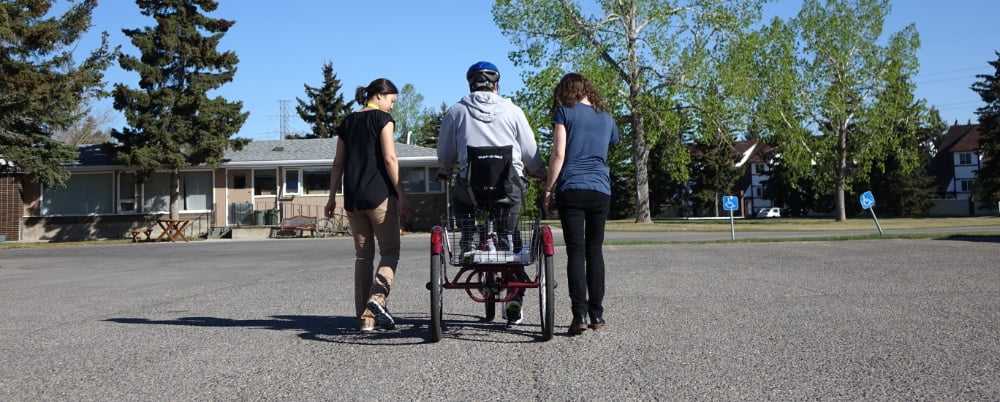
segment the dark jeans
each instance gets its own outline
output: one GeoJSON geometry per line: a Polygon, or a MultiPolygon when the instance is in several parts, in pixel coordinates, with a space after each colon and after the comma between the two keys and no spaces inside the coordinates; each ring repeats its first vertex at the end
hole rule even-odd
{"type": "Polygon", "coordinates": [[[602,192],[586,190],[570,190],[557,193],[557,202],[567,251],[567,272],[573,317],[582,320],[587,313],[592,320],[603,316],[603,301],[605,290],[605,267],[602,248],[604,239],[605,225],[609,211],[610,197],[602,192]]]}
{"type": "Polygon", "coordinates": [[[492,219],[499,243],[496,245],[498,250],[518,253],[521,249],[522,241],[518,223],[520,215],[523,193],[523,186],[515,185],[511,194],[508,194],[508,203],[503,205],[482,205],[476,206],[469,191],[468,186],[463,180],[457,180],[454,189],[452,211],[456,224],[461,232],[460,248],[462,252],[477,249],[479,245],[474,237],[477,225],[476,217],[485,218],[486,214],[492,219]]]}
{"type": "MultiPolygon", "coordinates": [[[[452,211],[455,222],[461,232],[460,249],[462,253],[476,249],[479,245],[476,241],[476,217],[488,214],[492,219],[498,239],[497,250],[501,252],[508,252],[519,253],[523,245],[519,224],[519,220],[524,189],[523,182],[520,178],[509,196],[510,205],[496,206],[476,206],[466,183],[461,180],[455,181],[452,211]]],[[[520,281],[527,281],[531,279],[522,267],[512,274],[520,281]]],[[[524,290],[511,290],[517,293],[513,300],[519,302],[523,299],[524,290]]]]}

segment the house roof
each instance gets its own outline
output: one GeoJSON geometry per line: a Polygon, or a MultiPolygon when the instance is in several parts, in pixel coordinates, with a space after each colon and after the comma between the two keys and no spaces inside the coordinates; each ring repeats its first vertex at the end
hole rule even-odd
{"type": "MultiPolygon", "coordinates": [[[[227,151],[225,155],[225,162],[253,162],[295,160],[311,161],[320,160],[332,160],[336,154],[337,138],[324,139],[271,140],[261,141],[254,141],[248,144],[240,151],[227,151]]],[[[435,149],[400,143],[395,143],[399,159],[436,158],[437,154],[435,149]]]]}
{"type": "Polygon", "coordinates": [[[72,165],[77,166],[108,166],[114,164],[113,156],[106,151],[106,146],[99,144],[92,145],[83,145],[78,147],[78,160],[72,165]]]}
{"type": "MultiPolygon", "coordinates": [[[[229,150],[225,151],[223,166],[229,163],[248,164],[257,162],[296,161],[326,162],[333,160],[336,154],[337,138],[331,139],[309,139],[252,141],[239,151],[229,150]]],[[[78,167],[99,166],[110,166],[115,164],[112,156],[107,153],[103,145],[85,145],[78,148],[79,153],[78,160],[70,166],[78,167]]],[[[436,159],[436,149],[407,144],[395,143],[398,156],[401,160],[428,159],[436,159]]]]}
{"type": "Polygon", "coordinates": [[[979,149],[979,145],[980,131],[977,125],[955,125],[951,126],[942,138],[940,149],[941,152],[962,152],[975,151],[979,149]]]}

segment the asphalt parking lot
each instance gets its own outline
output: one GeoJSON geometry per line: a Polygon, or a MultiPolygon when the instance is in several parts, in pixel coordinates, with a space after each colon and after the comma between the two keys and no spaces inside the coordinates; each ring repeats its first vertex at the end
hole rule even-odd
{"type": "MultiPolygon", "coordinates": [[[[904,240],[722,244],[684,244],[608,247],[607,330],[574,337],[561,336],[569,322],[569,301],[564,285],[556,289],[557,336],[550,342],[538,342],[537,295],[528,295],[526,324],[508,330],[499,322],[481,323],[482,308],[457,291],[446,292],[445,320],[449,325],[442,343],[427,343],[428,297],[424,284],[428,279],[427,237],[407,236],[390,308],[401,320],[398,330],[359,334],[353,319],[353,253],[346,239],[118,245],[55,249],[0,250],[0,400],[364,399],[545,400],[698,399],[793,399],[998,400],[1000,392],[1000,244],[989,238],[974,241],[904,240]]],[[[559,254],[556,273],[560,283],[565,284],[565,262],[559,254]]]]}

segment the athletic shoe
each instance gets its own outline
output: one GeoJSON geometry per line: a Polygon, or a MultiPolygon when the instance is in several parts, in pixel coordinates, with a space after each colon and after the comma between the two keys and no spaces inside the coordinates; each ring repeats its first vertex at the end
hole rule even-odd
{"type": "Polygon", "coordinates": [[[507,303],[505,310],[505,317],[507,320],[507,325],[516,325],[522,323],[523,319],[521,312],[521,302],[516,300],[507,303]]]}
{"type": "Polygon", "coordinates": [[[385,329],[395,329],[395,323],[393,318],[386,307],[373,299],[370,299],[367,303],[367,307],[375,316],[377,322],[385,329]]]}

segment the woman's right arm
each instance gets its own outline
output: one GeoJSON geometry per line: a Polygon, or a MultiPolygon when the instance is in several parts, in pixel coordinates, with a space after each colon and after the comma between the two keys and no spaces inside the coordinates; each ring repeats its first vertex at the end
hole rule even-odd
{"type": "Polygon", "coordinates": [[[553,133],[553,144],[549,161],[548,176],[545,184],[544,191],[545,206],[547,209],[551,207],[552,200],[555,190],[555,186],[564,163],[567,132],[564,124],[555,123],[553,133]]]}
{"type": "Polygon", "coordinates": [[[343,138],[338,138],[336,149],[336,155],[332,166],[329,193],[329,199],[325,211],[326,216],[330,218],[334,216],[336,207],[336,195],[342,184],[343,170],[343,166],[346,153],[343,138]]]}

